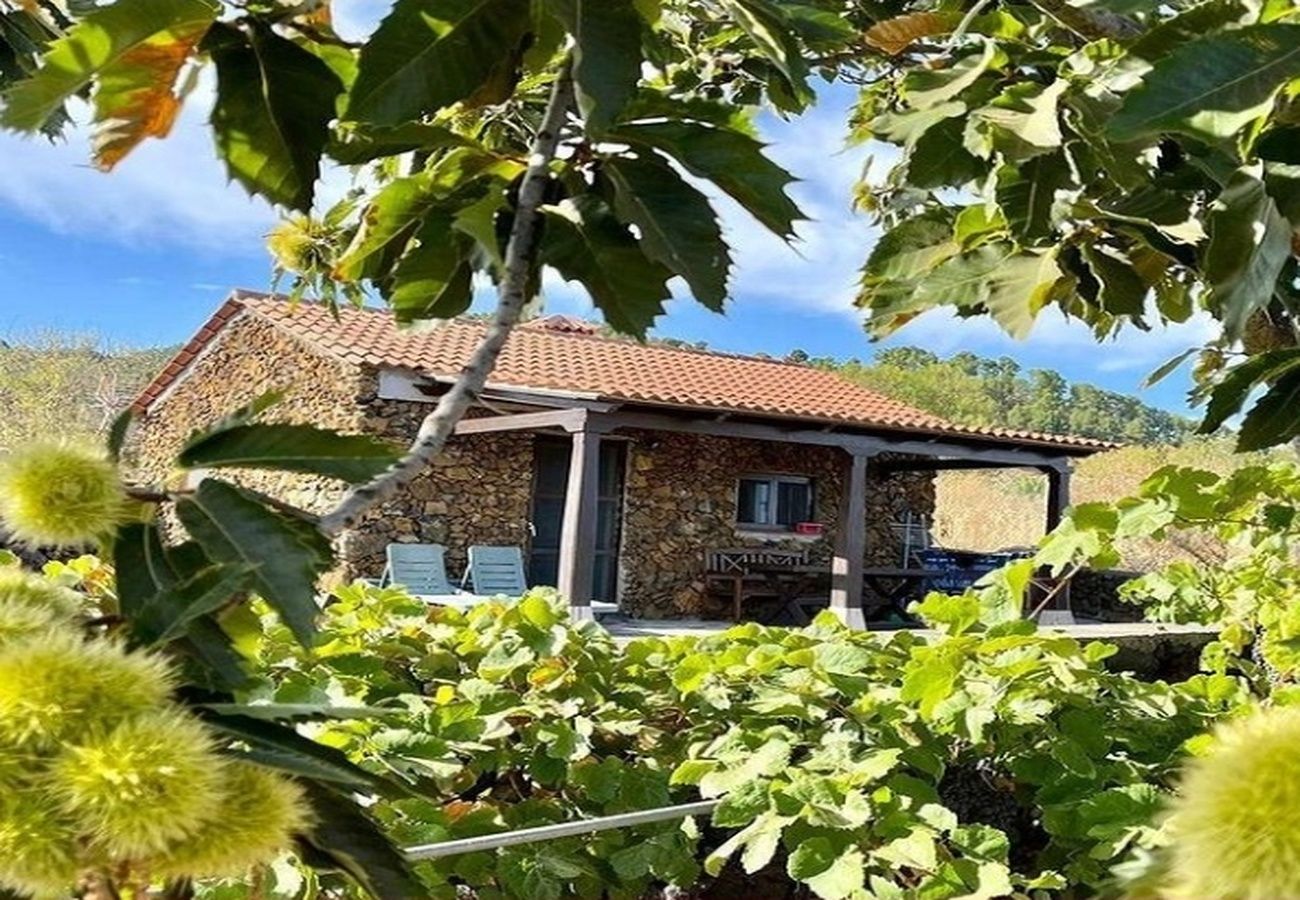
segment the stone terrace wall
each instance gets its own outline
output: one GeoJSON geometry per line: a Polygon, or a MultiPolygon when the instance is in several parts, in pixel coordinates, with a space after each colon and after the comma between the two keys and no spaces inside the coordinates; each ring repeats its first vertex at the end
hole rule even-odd
{"type": "MultiPolygon", "coordinates": [[[[143,479],[159,483],[172,478],[171,461],[187,436],[271,389],[284,391],[286,399],[265,414],[263,420],[308,423],[354,433],[360,426],[359,398],[373,391],[374,375],[319,353],[308,345],[248,313],[228,324],[174,386],[155,401],[134,432],[129,450],[132,465],[143,479]]],[[[296,474],[225,470],[222,475],[312,512],[324,512],[340,497],[345,485],[335,480],[296,474]]]]}
{"type": "MultiPolygon", "coordinates": [[[[705,594],[703,576],[705,550],[750,546],[804,547],[813,562],[827,562],[831,556],[841,497],[846,455],[839,449],[744,439],[639,431],[631,435],[621,553],[622,603],[626,611],[647,616],[726,615],[725,601],[705,594]],[[737,479],[746,474],[787,474],[809,476],[814,480],[815,520],[826,525],[824,536],[816,538],[746,532],[736,528],[737,479]]],[[[893,566],[901,563],[899,536],[891,525],[906,509],[929,516],[934,508],[933,476],[928,472],[883,476],[869,472],[867,507],[867,565],[893,566]]]]}
{"type": "MultiPolygon", "coordinates": [[[[453,437],[431,467],[390,500],[370,512],[360,527],[343,538],[341,553],[346,577],[376,577],[383,569],[385,548],[389,542],[439,542],[447,548],[448,575],[457,580],[466,564],[465,550],[472,544],[501,544],[528,547],[534,435],[509,432],[453,437]]],[[[433,408],[429,403],[380,399],[372,393],[363,398],[361,429],[407,444],[413,439],[424,416],[433,408]]]]}

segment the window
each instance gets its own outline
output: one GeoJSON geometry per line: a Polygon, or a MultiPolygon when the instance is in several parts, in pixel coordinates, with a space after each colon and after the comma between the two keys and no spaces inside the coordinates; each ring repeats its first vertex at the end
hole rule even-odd
{"type": "Polygon", "coordinates": [[[807,477],[779,475],[755,475],[740,478],[738,490],[737,523],[742,526],[771,529],[792,530],[794,525],[811,519],[813,512],[813,489],[811,480],[807,477]]]}

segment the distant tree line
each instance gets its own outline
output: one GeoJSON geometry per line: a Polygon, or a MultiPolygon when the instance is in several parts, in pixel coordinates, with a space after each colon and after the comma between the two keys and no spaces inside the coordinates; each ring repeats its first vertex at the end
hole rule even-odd
{"type": "Polygon", "coordinates": [[[963,424],[997,426],[1143,444],[1178,444],[1194,431],[1195,421],[1151,406],[1134,397],[1081,383],[1072,383],[1053,370],[1025,369],[1011,357],[989,358],[965,351],[946,358],[917,347],[899,347],[879,351],[870,363],[810,357],[804,351],[794,350],[788,358],[838,372],[844,377],[909,404],[963,424]]]}
{"type": "MultiPolygon", "coordinates": [[[[918,347],[901,347],[879,351],[870,362],[809,356],[804,350],[793,350],[786,359],[827,369],[914,406],[965,424],[992,425],[1144,444],[1178,444],[1192,433],[1194,421],[1150,406],[1135,398],[1086,384],[1070,383],[1056,371],[1023,368],[1008,356],[994,359],[963,351],[946,359],[918,347]]],[[[96,338],[51,332],[18,341],[0,342],[0,451],[24,441],[46,437],[91,437],[102,430],[174,353],[175,348],[107,349],[96,338]]],[[[663,337],[655,343],[704,351],[708,344],[663,337]]]]}

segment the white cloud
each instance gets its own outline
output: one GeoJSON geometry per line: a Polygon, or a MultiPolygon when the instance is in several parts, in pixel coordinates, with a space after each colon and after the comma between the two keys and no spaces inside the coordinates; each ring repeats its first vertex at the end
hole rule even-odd
{"type": "Polygon", "coordinates": [[[829,92],[817,107],[798,120],[787,121],[765,116],[761,128],[768,155],[800,180],[789,191],[809,220],[796,225],[799,240],[788,246],[727,198],[714,198],[723,216],[725,234],[733,249],[736,262],[733,294],[747,302],[760,302],[790,308],[842,313],[847,317],[858,315],[852,306],[858,271],[879,230],[851,209],[852,190],[874,148],[845,146],[847,114],[852,102],[847,91],[829,92]]]}
{"type": "MultiPolygon", "coordinates": [[[[42,138],[27,138],[0,132],[0,203],[60,234],[86,236],[130,246],[162,245],[183,247],[209,257],[262,255],[262,238],[279,217],[270,205],[228,179],[224,166],[217,157],[207,120],[215,94],[210,69],[187,101],[171,134],[165,139],[144,141],[109,174],[92,168],[89,132],[84,126],[71,129],[65,140],[52,144],[42,138]]],[[[347,189],[350,175],[336,166],[326,171],[317,191],[323,204],[338,198],[347,189]]],[[[84,105],[74,110],[76,120],[83,123],[91,117],[84,105]]]]}
{"type": "Polygon", "coordinates": [[[140,245],[157,241],[184,245],[218,254],[254,246],[274,217],[265,203],[249,199],[241,189],[228,184],[211,144],[211,137],[202,121],[211,100],[211,91],[195,91],[169,139],[145,142],[109,175],[89,167],[90,149],[87,131],[79,128],[71,132],[66,141],[51,145],[41,138],[22,138],[9,134],[0,135],[0,154],[6,161],[0,169],[0,201],[58,233],[93,236],[128,245],[140,245]]]}

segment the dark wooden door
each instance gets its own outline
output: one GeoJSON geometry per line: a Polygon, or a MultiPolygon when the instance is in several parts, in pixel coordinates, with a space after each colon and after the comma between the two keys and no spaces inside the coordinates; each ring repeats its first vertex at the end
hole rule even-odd
{"type": "MultiPolygon", "coordinates": [[[[554,585],[557,579],[560,539],[570,458],[571,441],[562,438],[540,437],[536,440],[531,519],[533,530],[529,567],[530,582],[536,585],[554,585]]],[[[601,444],[597,496],[597,539],[593,570],[593,599],[612,602],[617,600],[618,554],[621,535],[624,471],[626,459],[625,444],[621,441],[604,440],[601,444]]]]}

